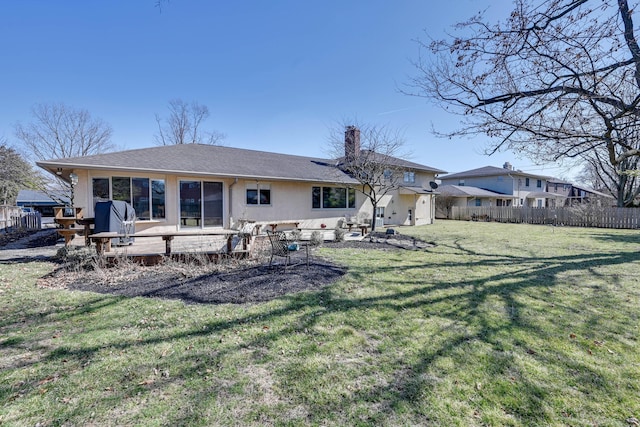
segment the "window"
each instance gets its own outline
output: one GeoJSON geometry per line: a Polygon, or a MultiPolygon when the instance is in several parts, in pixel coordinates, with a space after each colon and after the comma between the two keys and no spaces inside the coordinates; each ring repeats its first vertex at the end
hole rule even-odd
{"type": "Polygon", "coordinates": [[[385,208],[383,207],[376,207],[375,217],[378,218],[384,218],[385,214],[385,208]]]}
{"type": "Polygon", "coordinates": [[[180,181],[180,219],[182,227],[221,226],[223,221],[223,186],[222,182],[193,181],[180,181]]]}
{"type": "Polygon", "coordinates": [[[538,179],[536,184],[537,188],[542,188],[542,180],[538,179]]]}
{"type": "Polygon", "coordinates": [[[477,198],[475,200],[475,206],[482,206],[482,200],[477,198]]]}
{"type": "Polygon", "coordinates": [[[531,179],[527,178],[525,180],[525,186],[528,187],[530,186],[530,180],[531,179]]]}
{"type": "Polygon", "coordinates": [[[119,200],[131,203],[136,213],[136,217],[141,220],[165,218],[165,185],[164,180],[156,180],[147,178],[135,177],[112,177],[110,182],[109,178],[93,178],[93,196],[94,204],[99,201],[114,200],[119,200]]]}
{"type": "Polygon", "coordinates": [[[322,208],[326,209],[347,208],[355,208],[355,189],[340,187],[312,187],[312,208],[317,209],[322,208]]]}
{"type": "Polygon", "coordinates": [[[94,204],[100,201],[108,201],[110,197],[109,196],[110,192],[109,189],[110,187],[108,178],[93,178],[93,200],[94,204]]]}
{"type": "Polygon", "coordinates": [[[246,205],[270,205],[271,203],[270,184],[248,184],[246,190],[246,205]]]}
{"type": "Polygon", "coordinates": [[[112,200],[118,200],[125,201],[129,203],[131,202],[131,177],[112,177],[112,200]]]}
{"type": "Polygon", "coordinates": [[[404,172],[404,182],[407,183],[415,183],[415,173],[410,171],[406,171],[408,172],[404,172]]]}
{"type": "Polygon", "coordinates": [[[393,174],[391,170],[387,169],[385,169],[383,173],[384,177],[385,180],[389,180],[389,181],[393,178],[393,174]]]}
{"type": "Polygon", "coordinates": [[[459,180],[458,186],[464,186],[465,184],[465,180],[459,180]]]}

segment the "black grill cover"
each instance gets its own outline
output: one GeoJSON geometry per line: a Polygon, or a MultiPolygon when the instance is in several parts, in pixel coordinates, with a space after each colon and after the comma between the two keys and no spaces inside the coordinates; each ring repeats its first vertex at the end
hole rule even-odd
{"type": "Polygon", "coordinates": [[[95,206],[95,218],[94,233],[105,232],[116,232],[127,236],[112,239],[112,245],[129,245],[133,243],[134,238],[128,236],[135,233],[135,210],[129,203],[122,201],[107,201],[103,202],[97,202],[95,206]]]}

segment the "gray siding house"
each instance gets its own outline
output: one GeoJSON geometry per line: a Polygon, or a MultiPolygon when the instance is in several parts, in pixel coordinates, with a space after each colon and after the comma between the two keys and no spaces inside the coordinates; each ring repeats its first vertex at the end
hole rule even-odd
{"type": "Polygon", "coordinates": [[[447,192],[447,186],[455,186],[459,188],[467,188],[472,187],[477,188],[471,193],[475,193],[473,204],[479,206],[516,206],[539,207],[555,207],[565,199],[563,195],[547,192],[547,181],[550,177],[527,173],[516,170],[507,161],[502,168],[489,166],[443,176],[440,179],[447,192]],[[479,190],[492,192],[483,194],[479,190]]]}

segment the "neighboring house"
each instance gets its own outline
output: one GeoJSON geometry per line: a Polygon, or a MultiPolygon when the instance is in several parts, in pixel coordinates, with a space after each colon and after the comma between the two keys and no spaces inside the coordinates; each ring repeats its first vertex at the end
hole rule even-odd
{"type": "Polygon", "coordinates": [[[79,177],[74,189],[74,205],[83,208],[85,217],[93,216],[95,202],[103,200],[125,200],[132,204],[136,212],[136,232],[145,230],[166,231],[189,228],[223,227],[236,228],[245,220],[263,223],[333,218],[384,218],[384,223],[415,225],[432,223],[435,215],[434,202],[435,194],[428,185],[441,170],[398,159],[406,168],[406,185],[385,196],[374,214],[371,204],[364,195],[357,191],[358,182],[338,168],[333,160],[312,158],[211,145],[184,144],[139,149],[83,157],[69,158],[36,162],[45,170],[69,180],[71,172],[79,177]]]}
{"type": "Polygon", "coordinates": [[[436,200],[436,218],[448,218],[450,214],[450,209],[455,206],[459,207],[476,206],[498,206],[498,200],[502,201],[500,206],[505,206],[510,205],[502,203],[505,199],[505,195],[491,191],[475,187],[451,185],[441,185],[438,189],[439,194],[436,200]]]}
{"type": "Polygon", "coordinates": [[[548,177],[539,175],[531,174],[516,170],[507,161],[502,168],[489,166],[440,177],[443,186],[473,187],[477,190],[467,190],[475,193],[474,203],[478,203],[482,206],[517,206],[540,207],[555,207],[565,198],[561,195],[553,193],[547,191],[547,181],[548,177]],[[482,195],[479,190],[489,191],[491,193],[482,195]]]}
{"type": "Polygon", "coordinates": [[[564,195],[564,206],[574,206],[578,204],[589,203],[594,203],[603,206],[615,205],[615,199],[612,195],[601,192],[587,187],[574,184],[559,179],[549,178],[547,186],[547,191],[564,195]]]}
{"type": "Polygon", "coordinates": [[[41,213],[45,217],[54,217],[54,207],[60,207],[69,203],[67,196],[61,195],[59,200],[55,200],[45,193],[45,192],[33,190],[20,190],[16,200],[16,205],[25,208],[29,208],[41,213]]]}

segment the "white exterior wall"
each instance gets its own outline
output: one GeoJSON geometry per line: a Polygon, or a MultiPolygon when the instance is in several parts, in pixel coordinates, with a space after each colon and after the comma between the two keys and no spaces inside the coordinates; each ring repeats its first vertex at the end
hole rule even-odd
{"type": "MultiPolygon", "coordinates": [[[[280,221],[297,221],[313,219],[354,217],[371,220],[373,216],[373,208],[368,198],[356,189],[356,208],[326,209],[312,207],[312,187],[325,186],[342,187],[328,183],[273,181],[262,181],[194,175],[174,175],[147,173],[141,173],[117,170],[74,170],[80,179],[74,190],[74,203],[76,207],[84,207],[84,217],[94,217],[92,179],[97,178],[128,177],[139,177],[165,181],[165,219],[136,220],[136,232],[153,229],[155,231],[177,231],[180,227],[179,182],[183,180],[198,181],[223,182],[223,227],[237,227],[240,220],[250,220],[259,222],[280,221]],[[271,205],[247,205],[246,200],[246,192],[248,185],[269,184],[271,199],[271,205]]],[[[396,191],[386,196],[386,203],[379,206],[385,206],[385,224],[408,225],[431,224],[435,216],[434,197],[430,194],[400,194],[396,191]],[[412,212],[410,219],[408,213],[410,208],[412,212]]],[[[429,190],[429,182],[435,180],[435,174],[415,173],[415,183],[403,183],[408,186],[423,187],[429,190]]]]}
{"type": "Polygon", "coordinates": [[[313,183],[285,182],[271,181],[261,181],[257,184],[269,185],[271,194],[271,205],[247,205],[246,200],[246,191],[249,185],[258,183],[254,180],[239,180],[231,186],[231,214],[230,221],[232,226],[236,225],[239,220],[249,220],[261,222],[276,221],[299,221],[305,219],[333,218],[358,215],[362,211],[369,213],[369,219],[371,215],[371,207],[362,206],[365,199],[363,194],[356,190],[356,208],[332,209],[312,208],[312,187],[340,187],[340,185],[313,183]]]}
{"type": "Polygon", "coordinates": [[[260,184],[269,184],[271,192],[271,205],[246,205],[246,190],[248,184],[256,184],[256,180],[239,180],[206,176],[169,175],[161,174],[137,173],[113,170],[97,171],[76,170],[80,180],[74,189],[74,204],[78,207],[84,207],[84,217],[94,217],[92,178],[137,177],[165,180],[165,219],[142,220],[136,221],[136,232],[152,229],[156,231],[175,231],[179,229],[180,216],[179,197],[179,182],[184,180],[197,181],[223,182],[223,227],[237,226],[238,220],[244,219],[262,222],[275,221],[298,221],[306,219],[334,218],[359,215],[372,218],[371,204],[364,204],[366,197],[356,190],[356,208],[332,209],[312,209],[312,186],[341,186],[329,184],[270,181],[260,181],[260,184]]]}

